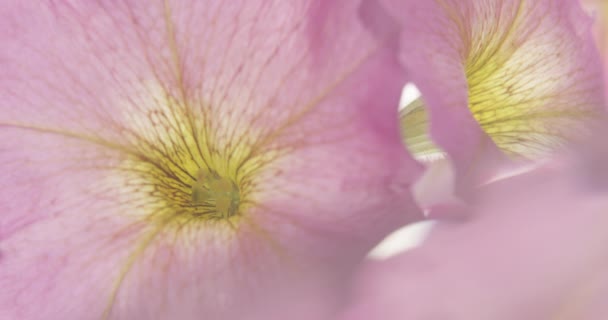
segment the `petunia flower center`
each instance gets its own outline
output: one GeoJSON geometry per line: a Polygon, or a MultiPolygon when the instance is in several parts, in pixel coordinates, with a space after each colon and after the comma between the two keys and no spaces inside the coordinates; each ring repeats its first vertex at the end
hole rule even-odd
{"type": "MultiPolygon", "coordinates": [[[[488,16],[498,15],[498,18],[486,18],[482,10],[470,21],[454,14],[455,23],[459,28],[461,46],[452,55],[459,55],[462,71],[467,83],[459,83],[460,75],[446,74],[454,87],[442,89],[446,93],[466,85],[469,111],[478,124],[502,151],[511,156],[527,158],[533,158],[547,154],[558,148],[587,134],[588,124],[598,117],[603,109],[602,102],[598,100],[601,95],[600,73],[588,68],[583,57],[591,49],[576,47],[564,40],[564,36],[549,18],[538,19],[532,12],[539,9],[536,2],[520,0],[494,9],[488,16]]],[[[408,148],[416,157],[424,159],[443,155],[441,151],[434,145],[428,134],[428,116],[423,97],[408,102],[400,114],[403,138],[408,148]]],[[[460,108],[465,101],[448,101],[449,107],[460,108]]],[[[458,12],[455,7],[446,5],[446,12],[458,12]]]]}
{"type": "Polygon", "coordinates": [[[192,203],[194,215],[203,215],[210,214],[227,218],[235,215],[238,211],[240,203],[240,192],[235,182],[227,178],[221,176],[216,172],[210,172],[202,169],[198,172],[196,181],[192,184],[192,203]]]}
{"type": "Polygon", "coordinates": [[[248,195],[254,185],[252,180],[263,162],[260,157],[252,156],[251,150],[241,146],[235,149],[225,146],[217,147],[207,138],[204,130],[191,128],[176,135],[169,135],[166,142],[157,135],[157,141],[140,141],[141,149],[124,164],[123,170],[129,173],[124,177],[128,180],[134,195],[141,199],[141,208],[148,219],[166,226],[174,223],[217,220],[234,220],[242,216],[248,195]]]}
{"type": "Polygon", "coordinates": [[[165,90],[147,90],[153,94],[150,102],[139,104],[126,115],[130,127],[120,128],[129,142],[123,146],[127,154],[116,175],[119,182],[118,188],[124,196],[124,202],[137,209],[128,212],[164,230],[173,226],[180,228],[185,224],[230,220],[231,226],[244,215],[251,204],[253,191],[259,189],[259,173],[264,166],[275,159],[277,155],[262,149],[255,141],[255,130],[249,127],[230,126],[215,118],[220,118],[203,102],[174,97],[165,90]]]}
{"type": "Polygon", "coordinates": [[[121,212],[132,217],[138,222],[143,222],[144,229],[118,276],[104,314],[109,315],[119,290],[132,267],[158,239],[171,239],[172,243],[178,239],[187,248],[200,242],[201,237],[228,237],[236,235],[242,223],[251,222],[251,210],[256,204],[256,194],[264,180],[261,173],[267,165],[277,159],[278,153],[261,148],[253,127],[234,126],[221,121],[221,115],[215,114],[208,104],[194,99],[178,98],[161,89],[148,89],[149,96],[125,115],[126,119],[120,128],[126,142],[115,147],[125,155],[110,182],[120,197],[119,201],[125,204],[121,212]]]}

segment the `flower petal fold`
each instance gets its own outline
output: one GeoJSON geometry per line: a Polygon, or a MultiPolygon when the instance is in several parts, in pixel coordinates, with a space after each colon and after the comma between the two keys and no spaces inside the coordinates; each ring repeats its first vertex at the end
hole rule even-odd
{"type": "Polygon", "coordinates": [[[370,262],[361,269],[353,305],[342,319],[406,319],[499,320],[522,319],[598,320],[604,318],[607,311],[605,302],[608,297],[608,257],[606,253],[608,238],[607,194],[608,180],[605,174],[607,149],[598,138],[591,148],[578,150],[575,156],[563,157],[531,172],[494,183],[478,190],[475,205],[471,206],[470,221],[455,223],[438,222],[420,247],[383,261],[370,262]]]}

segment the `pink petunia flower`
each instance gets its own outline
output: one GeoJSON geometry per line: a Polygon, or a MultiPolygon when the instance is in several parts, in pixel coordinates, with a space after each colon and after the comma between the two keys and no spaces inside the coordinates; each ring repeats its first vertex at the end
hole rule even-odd
{"type": "Polygon", "coordinates": [[[604,112],[603,99],[602,70],[598,53],[591,34],[591,19],[585,14],[576,0],[437,0],[429,1],[407,0],[376,0],[376,11],[384,11],[385,18],[369,18],[374,29],[391,31],[399,37],[399,58],[414,85],[420,90],[422,97],[412,102],[400,112],[404,138],[410,150],[418,157],[432,157],[438,153],[448,153],[455,166],[459,186],[483,181],[491,177],[495,169],[516,159],[537,159],[569,142],[578,140],[588,134],[587,125],[604,112]],[[387,14],[399,25],[390,29],[385,25],[387,14]],[[432,139],[427,136],[428,125],[432,139]]]}
{"type": "MultiPolygon", "coordinates": [[[[406,141],[411,133],[408,147],[419,155],[434,151],[434,146],[419,136],[427,122],[424,108],[428,105],[432,138],[450,157],[460,181],[476,183],[467,185],[468,205],[460,208],[449,193],[432,183],[451,180],[443,162],[435,162],[419,184],[417,199],[432,200],[439,195],[450,201],[447,211],[466,211],[468,220],[456,222],[438,222],[420,247],[385,261],[370,261],[362,266],[349,309],[343,315],[342,320],[376,319],[525,320],[601,320],[608,314],[605,302],[608,297],[607,249],[608,219],[605,212],[608,207],[606,167],[605,131],[593,132],[594,124],[605,126],[602,69],[590,31],[590,21],[575,1],[388,1],[383,1],[385,13],[395,17],[404,12],[401,21],[401,59],[422,93],[422,98],[403,110],[402,120],[406,141]],[[582,140],[585,136],[594,136],[597,144],[588,150],[578,150],[577,156],[553,161],[527,173],[495,181],[495,168],[503,163],[502,152],[513,158],[536,158],[569,142],[582,140]]],[[[387,27],[373,20],[375,27],[382,26],[387,27]]]]}
{"type": "Polygon", "coordinates": [[[0,319],[285,319],[324,319],[340,305],[342,288],[351,268],[378,240],[398,226],[421,218],[408,193],[408,187],[422,169],[402,148],[395,105],[404,79],[384,40],[367,32],[358,19],[358,1],[122,1],[6,1],[0,6],[0,170],[0,319]]]}

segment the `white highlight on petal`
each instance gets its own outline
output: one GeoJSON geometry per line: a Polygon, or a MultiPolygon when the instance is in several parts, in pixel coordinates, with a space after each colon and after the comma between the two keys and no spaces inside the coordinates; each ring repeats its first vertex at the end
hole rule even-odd
{"type": "Polygon", "coordinates": [[[434,221],[424,221],[406,226],[390,234],[368,254],[368,258],[379,260],[386,259],[417,247],[423,243],[435,223],[434,221]]]}
{"type": "Polygon", "coordinates": [[[425,153],[415,154],[414,157],[417,161],[424,163],[430,163],[446,159],[447,155],[446,153],[442,151],[438,146],[435,150],[437,151],[425,153]]]}
{"type": "Polygon", "coordinates": [[[484,185],[489,184],[521,175],[536,169],[548,164],[548,161],[537,161],[539,162],[534,162],[517,166],[516,167],[506,168],[496,173],[492,178],[482,184],[484,185]]]}
{"type": "Polygon", "coordinates": [[[412,103],[412,102],[421,97],[421,94],[417,87],[412,83],[407,83],[404,87],[402,91],[402,93],[399,104],[399,110],[406,110],[404,109],[412,103]]]}

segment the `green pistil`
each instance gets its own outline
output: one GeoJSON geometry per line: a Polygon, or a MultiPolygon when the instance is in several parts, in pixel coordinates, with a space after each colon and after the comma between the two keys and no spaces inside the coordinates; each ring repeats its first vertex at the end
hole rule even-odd
{"type": "Polygon", "coordinates": [[[227,218],[237,214],[240,203],[240,191],[234,182],[226,178],[221,176],[215,172],[208,172],[200,169],[196,180],[192,186],[192,204],[194,208],[194,215],[200,215],[211,214],[218,217],[227,218]]]}

